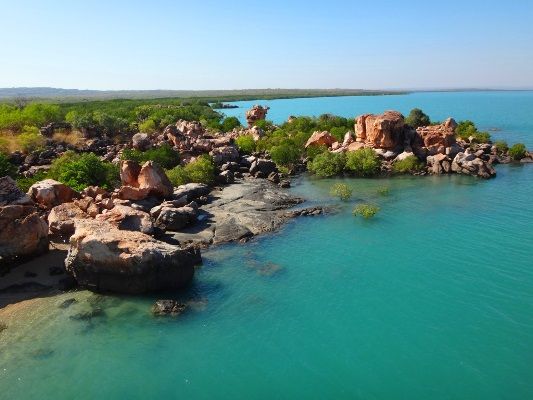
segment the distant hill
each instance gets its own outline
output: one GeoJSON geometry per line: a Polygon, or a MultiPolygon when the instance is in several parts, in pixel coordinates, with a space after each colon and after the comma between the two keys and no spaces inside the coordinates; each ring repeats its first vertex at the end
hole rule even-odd
{"type": "Polygon", "coordinates": [[[234,90],[120,90],[111,90],[107,91],[53,88],[49,87],[17,87],[15,88],[0,88],[0,101],[7,101],[18,98],[63,101],[97,100],[114,99],[143,99],[166,98],[191,98],[214,99],[226,101],[284,98],[309,97],[319,97],[367,95],[386,95],[407,93],[403,91],[388,91],[353,89],[256,89],[234,90]]]}

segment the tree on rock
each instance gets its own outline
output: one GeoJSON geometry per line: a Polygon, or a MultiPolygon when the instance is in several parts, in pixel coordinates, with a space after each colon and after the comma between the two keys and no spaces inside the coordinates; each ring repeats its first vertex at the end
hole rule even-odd
{"type": "Polygon", "coordinates": [[[416,128],[422,126],[426,126],[430,125],[431,122],[429,116],[425,114],[422,110],[418,108],[413,108],[410,112],[408,116],[405,121],[407,124],[414,128],[416,128]]]}

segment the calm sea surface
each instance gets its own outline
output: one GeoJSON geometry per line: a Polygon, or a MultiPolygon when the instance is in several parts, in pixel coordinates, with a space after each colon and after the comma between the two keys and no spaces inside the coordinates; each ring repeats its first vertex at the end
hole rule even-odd
{"type": "MultiPolygon", "coordinates": [[[[132,298],[79,295],[79,302],[64,310],[57,307],[67,296],[42,300],[27,320],[12,324],[0,334],[0,399],[304,399],[532,399],[533,389],[533,166],[498,165],[496,179],[485,181],[463,176],[417,177],[342,180],[354,189],[353,199],[345,204],[330,198],[329,189],[336,180],[319,180],[304,176],[293,183],[292,192],[310,199],[309,203],[338,205],[338,214],[293,220],[277,234],[265,236],[245,245],[228,245],[204,252],[205,263],[196,276],[193,287],[180,298],[193,301],[189,312],[175,319],[152,319],[149,310],[154,298],[132,298]],[[362,201],[375,203],[382,209],[373,220],[364,220],[351,216],[352,205],[362,201]],[[102,309],[104,314],[86,321],[69,318],[82,310],[102,309]],[[389,187],[388,197],[377,194],[381,187],[389,187]]],[[[394,108],[406,113],[416,105],[436,120],[450,116],[473,119],[480,127],[499,129],[492,133],[511,142],[522,141],[533,147],[533,92],[490,92],[486,93],[427,93],[404,96],[277,100],[259,103],[271,105],[269,116],[278,123],[290,115],[334,113],[348,116],[394,108]]],[[[228,110],[241,116],[244,109],[228,110]]]]}

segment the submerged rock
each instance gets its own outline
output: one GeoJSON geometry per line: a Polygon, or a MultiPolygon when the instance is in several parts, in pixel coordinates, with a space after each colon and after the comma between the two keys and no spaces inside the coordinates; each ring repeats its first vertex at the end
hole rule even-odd
{"type": "Polygon", "coordinates": [[[177,302],[176,300],[158,300],[152,307],[152,313],[157,316],[161,316],[166,315],[175,316],[179,315],[185,311],[188,305],[177,302]]]}

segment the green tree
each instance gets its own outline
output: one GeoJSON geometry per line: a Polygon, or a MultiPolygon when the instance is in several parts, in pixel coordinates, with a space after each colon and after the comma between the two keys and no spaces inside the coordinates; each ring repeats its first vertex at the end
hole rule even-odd
{"type": "Polygon", "coordinates": [[[235,143],[239,151],[244,154],[251,154],[255,151],[256,147],[256,144],[252,135],[240,135],[242,136],[238,136],[235,140],[235,143]]]}
{"type": "Polygon", "coordinates": [[[369,148],[362,148],[357,150],[347,153],[346,159],[346,169],[350,171],[356,175],[366,177],[374,175],[380,170],[381,162],[378,156],[373,149],[369,148]]]}
{"type": "Polygon", "coordinates": [[[143,152],[139,150],[127,148],[122,151],[121,159],[126,160],[132,160],[141,164],[147,161],[153,161],[162,167],[162,168],[169,169],[174,167],[180,163],[180,156],[178,152],[173,149],[170,145],[166,143],[158,147],[149,149],[143,152]]]}
{"type": "Polygon", "coordinates": [[[527,153],[526,146],[522,143],[518,143],[516,144],[515,144],[509,148],[509,153],[510,157],[514,160],[519,160],[525,157],[527,153]]]}
{"type": "Polygon", "coordinates": [[[228,132],[233,130],[233,129],[241,126],[241,124],[238,118],[233,116],[224,119],[221,125],[223,132],[228,132]]]}
{"type": "Polygon", "coordinates": [[[299,160],[300,156],[300,152],[296,145],[286,142],[279,145],[273,147],[269,150],[272,159],[278,166],[282,166],[289,167],[295,164],[299,160]]]}
{"type": "Polygon", "coordinates": [[[410,112],[408,116],[405,120],[406,123],[412,127],[415,128],[422,126],[427,126],[431,124],[431,122],[429,116],[425,114],[422,110],[418,108],[413,108],[410,112]]]}
{"type": "Polygon", "coordinates": [[[343,153],[333,153],[326,151],[315,156],[313,160],[308,163],[308,170],[320,177],[329,177],[337,175],[343,172],[346,160],[343,153]]]}
{"type": "Polygon", "coordinates": [[[177,186],[193,182],[197,183],[212,184],[215,179],[215,166],[212,158],[207,155],[201,155],[196,160],[189,163],[184,167],[182,166],[177,166],[172,169],[166,171],[168,178],[174,186],[177,186]]]}

